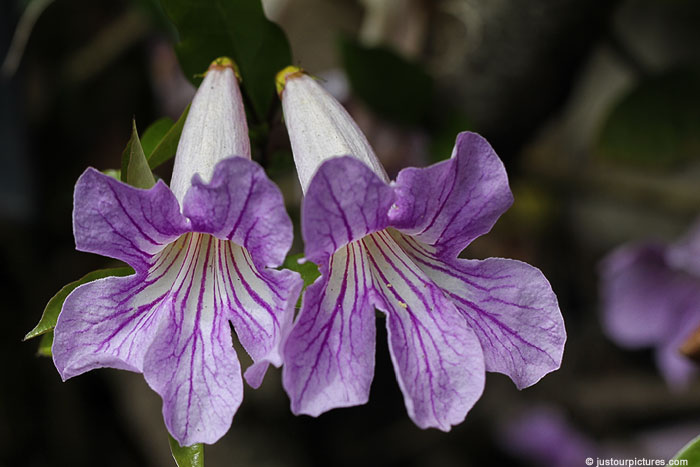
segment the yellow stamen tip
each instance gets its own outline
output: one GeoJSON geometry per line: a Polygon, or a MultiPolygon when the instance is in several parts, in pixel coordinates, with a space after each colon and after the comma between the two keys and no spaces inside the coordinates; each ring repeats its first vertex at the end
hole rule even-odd
{"type": "Polygon", "coordinates": [[[289,78],[301,75],[305,73],[303,69],[295,66],[288,66],[277,73],[275,80],[276,87],[278,95],[281,96],[284,90],[286,83],[289,78]]]}
{"type": "Polygon", "coordinates": [[[217,58],[211,62],[207,71],[214,69],[220,69],[231,68],[239,82],[242,80],[239,69],[235,61],[228,57],[223,56],[217,58]]]}

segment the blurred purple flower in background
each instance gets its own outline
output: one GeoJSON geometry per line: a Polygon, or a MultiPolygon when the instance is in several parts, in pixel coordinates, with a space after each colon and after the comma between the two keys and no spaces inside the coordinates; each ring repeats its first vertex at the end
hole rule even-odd
{"type": "Polygon", "coordinates": [[[571,418],[560,407],[552,405],[536,405],[506,419],[500,426],[496,437],[505,451],[514,457],[536,466],[549,467],[566,467],[584,465],[585,459],[632,459],[636,458],[659,459],[670,459],[690,440],[694,438],[700,429],[696,423],[677,423],[661,426],[638,428],[602,440],[594,438],[571,418]]]}
{"type": "Polygon", "coordinates": [[[452,158],[424,169],[405,168],[391,184],[363,134],[344,108],[313,79],[292,66],[278,74],[278,85],[297,169],[305,196],[302,208],[302,227],[306,257],[320,266],[322,276],[306,290],[301,310],[284,347],[283,384],[290,397],[293,412],[316,416],[333,408],[364,404],[368,399],[375,359],[375,307],[385,313],[390,353],[409,416],[421,428],[434,427],[446,431],[461,421],[482,394],[486,370],[508,374],[519,388],[530,386],[560,366],[565,339],[565,330],[557,300],[546,278],[534,267],[515,260],[493,258],[482,261],[458,259],[457,255],[474,239],[488,232],[513,201],[503,164],[483,137],[467,132],[459,134],[452,158]]]}
{"type": "Polygon", "coordinates": [[[161,181],[148,190],[131,187],[90,168],[80,177],[75,188],[73,220],[76,249],[124,260],[135,269],[135,276],[105,278],[79,287],[67,297],[55,328],[53,351],[55,365],[64,380],[96,368],[109,367],[141,372],[150,386],[163,398],[163,414],[167,428],[179,444],[214,443],[227,431],[243,396],[240,366],[232,344],[230,321],[254,363],[245,373],[250,385],[258,387],[270,362],[278,367],[282,362],[279,346],[286,327],[291,323],[293,309],[302,283],[296,272],[268,269],[281,265],[292,241],[292,227],[278,188],[266,177],[261,167],[250,160],[250,150],[242,99],[230,59],[219,59],[212,64],[194,99],[179,143],[170,188],[161,181]]]}
{"type": "Polygon", "coordinates": [[[658,243],[643,243],[624,245],[609,254],[601,263],[601,290],[603,327],[608,336],[619,345],[629,348],[652,347],[656,349],[657,366],[669,384],[675,386],[684,386],[697,371],[692,361],[681,353],[681,348],[700,326],[700,224],[680,240],[669,245],[658,243]]]}
{"type": "Polygon", "coordinates": [[[600,454],[600,450],[593,441],[574,427],[562,412],[554,407],[542,406],[530,409],[511,420],[504,426],[501,434],[496,438],[501,441],[503,448],[517,458],[530,460],[534,465],[550,467],[568,467],[576,465],[583,465],[584,459],[591,457],[595,458],[600,454]]]}

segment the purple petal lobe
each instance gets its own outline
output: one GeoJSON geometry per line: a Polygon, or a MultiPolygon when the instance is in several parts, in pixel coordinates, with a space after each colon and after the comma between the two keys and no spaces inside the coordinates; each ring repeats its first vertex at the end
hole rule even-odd
{"type": "Polygon", "coordinates": [[[158,325],[158,314],[153,312],[157,305],[151,302],[153,284],[144,288],[144,275],[134,275],[127,277],[112,277],[99,280],[80,286],[67,297],[55,328],[55,335],[52,352],[55,365],[63,380],[73,377],[95,368],[108,367],[141,372],[145,353],[152,340],[158,325]]]}
{"type": "Polygon", "coordinates": [[[367,401],[374,370],[375,338],[375,324],[374,307],[370,301],[371,278],[365,252],[360,243],[354,242],[341,248],[331,257],[329,265],[322,268],[322,276],[306,289],[300,314],[286,342],[284,353],[283,384],[290,397],[292,410],[296,414],[305,414],[316,416],[330,409],[362,404],[367,401]]]}
{"type": "Polygon", "coordinates": [[[198,175],[193,176],[192,186],[185,196],[183,203],[183,212],[191,221],[195,231],[210,233],[218,238],[231,240],[244,247],[249,251],[257,267],[272,266],[279,266],[283,261],[292,241],[292,225],[285,209],[282,196],[278,188],[266,176],[262,168],[256,163],[241,157],[233,157],[219,162],[216,167],[211,182],[206,185],[198,175]]]}
{"type": "Polygon", "coordinates": [[[508,209],[513,201],[504,167],[494,150],[484,138],[474,133],[464,132],[459,134],[452,158],[425,168],[406,168],[398,174],[395,188],[397,196],[395,204],[389,214],[391,225],[427,244],[435,246],[442,257],[451,257],[456,255],[473,240],[489,231],[502,213],[508,209]]]}
{"type": "Polygon", "coordinates": [[[154,337],[161,315],[158,310],[170,292],[182,263],[186,260],[188,236],[184,235],[163,249],[150,260],[147,274],[141,274],[120,278],[106,278],[83,285],[74,290],[65,301],[56,326],[52,353],[56,367],[64,380],[94,368],[105,367],[142,371],[144,356],[154,337]]]}
{"type": "Polygon", "coordinates": [[[302,207],[302,228],[307,258],[318,264],[326,264],[330,256],[341,247],[370,233],[384,228],[387,224],[387,213],[394,200],[393,190],[363,163],[353,157],[345,156],[328,160],[322,164],[310,182],[302,207]]]}
{"type": "Polygon", "coordinates": [[[656,347],[656,360],[661,372],[670,385],[684,386],[697,371],[695,365],[680,353],[680,347],[700,325],[700,280],[683,270],[673,269],[667,262],[667,249],[661,245],[647,244],[643,245],[630,245],[619,248],[605,258],[601,265],[601,296],[603,308],[603,326],[610,338],[620,345],[632,348],[650,346],[656,347]]]}
{"type": "Polygon", "coordinates": [[[632,348],[653,345],[665,340],[674,330],[685,309],[686,289],[693,288],[684,274],[671,270],[665,262],[663,246],[657,245],[631,245],[619,248],[609,255],[601,264],[601,294],[603,310],[602,318],[604,329],[611,339],[620,345],[632,348]]]}
{"type": "Polygon", "coordinates": [[[167,244],[188,230],[187,220],[182,216],[176,198],[163,182],[158,182],[153,188],[146,190],[131,187],[89,167],[81,176],[76,184],[74,196],[73,227],[77,249],[118,259],[126,262],[139,272],[147,271],[150,258],[167,244]]]}
{"type": "Polygon", "coordinates": [[[420,428],[432,427],[447,431],[454,425],[463,421],[467,413],[482,394],[485,379],[484,358],[478,339],[454,306],[445,296],[442,290],[430,280],[393,239],[388,231],[381,231],[365,237],[362,241],[367,250],[379,302],[378,307],[386,313],[390,352],[398,380],[409,415],[420,428]]]}
{"type": "Polygon", "coordinates": [[[246,250],[232,242],[217,242],[218,246],[216,254],[218,263],[217,288],[222,297],[224,306],[242,345],[254,360],[254,364],[246,371],[246,378],[251,386],[258,387],[261,383],[269,363],[279,367],[282,363],[280,344],[283,336],[291,325],[295,305],[303,283],[298,274],[287,270],[281,271],[266,269],[258,271],[253,264],[251,256],[246,250]]]}
{"type": "Polygon", "coordinates": [[[666,258],[671,267],[683,269],[690,273],[695,275],[700,281],[700,221],[697,222],[681,239],[670,246],[667,251],[666,258]]]}
{"type": "Polygon", "coordinates": [[[189,233],[186,258],[180,265],[171,292],[161,306],[163,317],[153,343],[146,353],[143,370],[147,383],[163,398],[163,414],[167,428],[175,439],[183,446],[198,443],[214,443],[229,429],[234,414],[242,399],[242,383],[239,364],[234,350],[220,285],[219,273],[215,263],[221,241],[208,235],[189,233]]]}
{"type": "Polygon", "coordinates": [[[698,372],[697,364],[681,353],[680,348],[684,343],[700,326],[700,291],[689,302],[686,310],[676,324],[675,328],[665,341],[661,343],[656,350],[656,360],[658,368],[668,384],[671,386],[683,389],[688,387],[692,379],[698,372]]]}
{"type": "Polygon", "coordinates": [[[508,375],[520,389],[534,384],[546,374],[560,368],[566,336],[563,320],[556,297],[548,281],[539,270],[525,263],[514,260],[493,258],[482,261],[457,259],[449,260],[438,259],[433,249],[414,240],[395,234],[396,241],[401,244],[428,277],[443,290],[466,319],[469,326],[476,334],[482,346],[487,370],[508,375]]]}

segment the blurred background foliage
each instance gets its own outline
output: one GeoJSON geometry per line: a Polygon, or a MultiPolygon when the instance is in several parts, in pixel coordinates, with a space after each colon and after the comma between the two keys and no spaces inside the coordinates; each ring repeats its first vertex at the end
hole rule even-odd
{"type": "MultiPolygon", "coordinates": [[[[218,1],[220,12],[203,9],[199,15],[183,15],[182,2],[171,0],[7,0],[0,3],[0,58],[6,57],[0,78],[0,265],[3,321],[0,330],[0,466],[172,465],[158,398],[138,375],[110,370],[94,371],[63,384],[50,361],[36,356],[37,344],[20,340],[37,322],[46,303],[61,287],[95,269],[115,266],[96,256],[74,251],[71,226],[72,186],[86,166],[117,170],[135,117],[147,157],[173,152],[157,142],[181,116],[193,94],[196,77],[215,56],[196,56],[204,40],[236,58],[242,68],[255,158],[281,187],[298,231],[299,188],[271,76],[290,61],[314,74],[352,112],[391,175],[407,165],[421,166],[449,157],[456,133],[469,128],[486,136],[507,165],[516,202],[490,234],[477,240],[463,254],[470,257],[504,256],[528,261],[545,271],[559,297],[569,336],[562,369],[521,393],[502,375],[489,374],[484,395],[463,423],[448,433],[416,429],[406,414],[383,339],[378,337],[377,366],[370,402],[363,407],[335,410],[316,419],[291,416],[278,371],[270,371],[260,391],[247,390],[230,432],[206,452],[207,465],[270,466],[385,465],[565,465],[583,455],[668,458],[700,431],[700,383],[676,392],[668,388],[656,371],[651,351],[625,351],[612,344],[600,330],[596,264],[607,251],[623,242],[651,238],[671,241],[700,213],[700,3],[693,0],[529,0],[263,0],[264,10],[245,7],[252,2],[218,1]],[[22,51],[9,48],[17,28],[28,38],[22,51]],[[522,431],[543,435],[522,442],[522,431]],[[204,26],[213,32],[205,38],[195,32],[204,26]]],[[[168,181],[172,159],[155,170],[168,181]]],[[[303,249],[298,235],[292,254],[303,249]]]]}

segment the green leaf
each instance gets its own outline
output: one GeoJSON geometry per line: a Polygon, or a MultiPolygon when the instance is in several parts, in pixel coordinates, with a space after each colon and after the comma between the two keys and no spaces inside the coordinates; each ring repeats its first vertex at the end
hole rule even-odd
{"type": "Polygon", "coordinates": [[[673,460],[686,460],[688,464],[678,464],[683,465],[690,467],[700,467],[700,435],[692,440],[677,453],[673,458],[673,460]]]}
{"type": "Polygon", "coordinates": [[[102,173],[111,177],[119,181],[121,181],[121,170],[117,169],[104,169],[106,170],[102,170],[102,173]]]}
{"type": "Polygon", "coordinates": [[[433,99],[433,80],[419,64],[410,62],[393,51],[382,47],[366,47],[354,41],[346,39],[341,41],[341,51],[343,63],[353,92],[369,107],[379,115],[397,122],[411,125],[419,123],[426,117],[433,99]]]}
{"type": "MultiPolygon", "coordinates": [[[[176,152],[179,141],[190,107],[188,106],[174,124],[173,124],[163,136],[151,152],[146,153],[149,165],[151,169],[154,169],[174,156],[176,152]]],[[[144,140],[148,131],[147,129],[144,138],[144,140]]]]}
{"type": "Polygon", "coordinates": [[[180,41],[176,46],[176,52],[186,76],[191,79],[207,70],[210,62],[218,57],[225,56],[233,58],[240,70],[243,90],[251,104],[257,121],[264,121],[270,107],[275,97],[275,88],[274,79],[277,72],[292,63],[290,47],[284,33],[277,25],[266,18],[260,0],[202,0],[195,2],[191,0],[160,0],[163,8],[178,30],[180,41]]]}
{"type": "Polygon", "coordinates": [[[299,260],[304,258],[304,255],[301,253],[287,256],[282,266],[282,268],[298,272],[301,276],[304,282],[304,288],[305,288],[316,280],[321,275],[316,264],[310,261],[304,261],[299,264],[299,260]]]}
{"type": "Polygon", "coordinates": [[[153,151],[165,136],[174,124],[174,121],[168,117],[162,117],[151,124],[145,131],[141,137],[141,143],[146,159],[149,159],[153,151]]]}
{"type": "Polygon", "coordinates": [[[137,132],[135,118],[132,122],[132,133],[128,143],[122,154],[121,175],[122,181],[127,183],[135,187],[147,189],[155,185],[155,180],[147,161],[137,132]]]}
{"type": "Polygon", "coordinates": [[[204,444],[197,444],[185,447],[181,447],[177,441],[168,433],[169,442],[172,455],[178,467],[204,467],[204,444]]]}
{"type": "Polygon", "coordinates": [[[52,357],[52,350],[51,350],[53,342],[54,335],[53,330],[51,330],[42,335],[39,344],[37,351],[37,356],[48,357],[52,357]]]}
{"type": "Polygon", "coordinates": [[[596,146],[596,154],[603,159],[638,166],[655,168],[677,166],[700,155],[700,71],[686,69],[673,71],[643,81],[621,98],[613,108],[603,125],[596,146]]]}
{"type": "Polygon", "coordinates": [[[70,283],[65,286],[51,298],[45,308],[39,323],[30,331],[25,336],[23,340],[27,340],[46,333],[53,329],[64,302],[69,294],[80,285],[99,279],[111,276],[125,276],[135,273],[131,267],[120,267],[116,268],[102,269],[90,272],[76,281],[70,283]]]}

